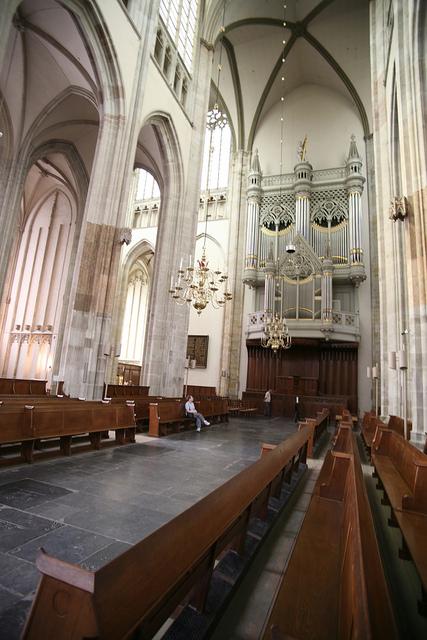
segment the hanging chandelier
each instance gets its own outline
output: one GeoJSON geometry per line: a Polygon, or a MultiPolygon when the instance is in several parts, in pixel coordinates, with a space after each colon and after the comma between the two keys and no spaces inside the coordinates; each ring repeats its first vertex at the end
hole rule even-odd
{"type": "MultiPolygon", "coordinates": [[[[222,36],[225,32],[225,26],[220,27],[220,43],[216,97],[213,108],[208,112],[206,126],[209,132],[208,166],[207,167],[205,208],[206,207],[202,254],[200,259],[193,264],[192,256],[189,257],[188,265],[184,269],[182,258],[176,277],[172,276],[169,292],[173,300],[179,305],[191,304],[196,311],[198,315],[209,305],[216,309],[223,307],[227,301],[232,300],[232,295],[228,289],[228,275],[219,270],[213,270],[209,265],[206,251],[208,212],[210,183],[211,161],[213,150],[212,140],[214,129],[219,128],[223,129],[228,123],[227,115],[219,109],[219,90],[222,54],[222,36]]],[[[223,26],[225,22],[225,3],[224,1],[223,16],[223,26]]]]}
{"type": "MultiPolygon", "coordinates": [[[[284,285],[283,278],[280,274],[279,262],[276,259],[275,270],[272,306],[274,311],[266,311],[264,314],[264,334],[261,339],[261,345],[265,348],[271,348],[274,353],[277,353],[278,349],[289,349],[292,345],[292,341],[283,311],[284,285]],[[275,311],[276,303],[276,285],[280,282],[280,313],[275,311]]],[[[282,87],[281,94],[280,140],[280,177],[283,173],[283,148],[284,126],[284,94],[283,85],[285,77],[282,69],[281,76],[282,87]]],[[[282,39],[283,51],[281,59],[283,67],[285,61],[285,48],[286,40],[282,39]]],[[[291,254],[296,250],[294,246],[289,245],[286,250],[291,254]]],[[[279,203],[281,202],[281,186],[282,182],[280,178],[279,203]]],[[[286,28],[285,11],[284,12],[283,21],[283,27],[286,28]]],[[[286,5],[283,5],[284,10],[286,9],[286,5]]]]}
{"type": "Polygon", "coordinates": [[[221,308],[228,301],[233,298],[227,287],[228,276],[218,270],[214,271],[210,269],[206,254],[206,250],[204,245],[201,259],[197,261],[196,266],[192,266],[192,258],[190,257],[189,264],[185,269],[180,266],[175,284],[171,280],[171,287],[169,292],[177,304],[183,305],[187,303],[191,304],[199,315],[210,304],[215,308],[221,308]]]}
{"type": "Polygon", "coordinates": [[[276,353],[278,349],[282,348],[287,349],[291,348],[292,341],[285,318],[276,312],[277,313],[270,313],[266,314],[264,322],[264,335],[261,339],[261,345],[266,348],[271,348],[276,353]]]}

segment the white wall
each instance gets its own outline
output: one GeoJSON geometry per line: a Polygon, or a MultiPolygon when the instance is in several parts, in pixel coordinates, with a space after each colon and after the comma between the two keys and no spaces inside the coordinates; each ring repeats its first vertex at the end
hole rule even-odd
{"type": "MultiPolygon", "coordinates": [[[[188,384],[207,386],[215,386],[218,390],[221,373],[220,366],[221,353],[224,318],[224,308],[214,309],[209,305],[200,315],[191,307],[188,335],[209,335],[207,369],[189,370],[188,384]]],[[[228,243],[229,224],[228,220],[208,222],[206,249],[206,254],[211,268],[226,271],[226,250],[228,243]]],[[[196,260],[200,258],[203,246],[203,237],[199,237],[204,231],[204,223],[198,223],[198,239],[196,245],[196,260]]]]}
{"type": "MultiPolygon", "coordinates": [[[[343,166],[349,150],[350,135],[355,134],[360,154],[363,150],[363,129],[355,106],[339,92],[314,84],[306,84],[295,89],[286,97],[284,121],[283,170],[285,173],[292,172],[298,160],[297,154],[299,142],[308,134],[307,157],[314,169],[343,166]]],[[[264,175],[278,174],[280,165],[280,129],[281,105],[277,102],[267,113],[262,120],[254,140],[254,148],[258,148],[261,166],[264,175]]]]}

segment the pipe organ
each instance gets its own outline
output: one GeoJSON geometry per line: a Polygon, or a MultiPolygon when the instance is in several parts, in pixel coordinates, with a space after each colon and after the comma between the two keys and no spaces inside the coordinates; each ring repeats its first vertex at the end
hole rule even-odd
{"type": "MultiPolygon", "coordinates": [[[[243,279],[244,283],[257,289],[255,313],[278,311],[283,312],[294,335],[324,337],[334,337],[334,325],[355,312],[355,288],[366,279],[362,243],[362,196],[365,179],[362,174],[362,162],[357,149],[355,137],[352,135],[346,164],[338,168],[315,170],[305,157],[298,162],[293,173],[276,176],[262,176],[258,152],[254,153],[248,178],[246,251],[243,279]],[[343,288],[345,293],[340,300],[340,292],[343,288]]],[[[253,329],[258,321],[250,318],[249,327],[253,329]]],[[[358,326],[358,319],[350,323],[354,327],[358,326]]],[[[354,334],[353,340],[358,342],[358,335],[354,334]]]]}

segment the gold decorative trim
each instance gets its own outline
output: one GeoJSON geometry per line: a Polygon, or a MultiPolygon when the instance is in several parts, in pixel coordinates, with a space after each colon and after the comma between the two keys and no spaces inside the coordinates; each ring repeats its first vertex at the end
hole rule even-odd
{"type": "Polygon", "coordinates": [[[280,278],[281,278],[286,282],[289,284],[296,286],[297,284],[299,285],[306,284],[313,281],[315,275],[311,275],[304,279],[294,280],[293,280],[289,278],[285,275],[284,274],[280,274],[280,278]]]}
{"type": "MultiPolygon", "coordinates": [[[[348,220],[346,219],[341,222],[333,227],[330,228],[330,233],[335,233],[345,227],[348,226],[348,220]]],[[[322,233],[328,233],[329,229],[321,226],[319,225],[315,222],[311,222],[311,227],[322,233]]]]}
{"type": "Polygon", "coordinates": [[[272,231],[262,226],[261,228],[261,232],[265,235],[273,237],[287,235],[291,231],[294,226],[293,224],[288,226],[287,228],[277,232],[276,231],[272,231]]]}

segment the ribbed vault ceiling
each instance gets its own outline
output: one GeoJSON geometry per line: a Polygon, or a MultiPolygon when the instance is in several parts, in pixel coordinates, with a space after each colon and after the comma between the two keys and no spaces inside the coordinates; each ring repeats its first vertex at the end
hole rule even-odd
{"type": "MultiPolygon", "coordinates": [[[[370,113],[369,0],[285,0],[287,29],[283,27],[283,0],[228,0],[225,5],[225,30],[222,53],[219,38],[219,29],[223,21],[224,0],[208,0],[206,9],[205,38],[215,42],[215,61],[212,77],[214,85],[217,79],[216,65],[221,54],[223,67],[220,80],[219,92],[231,118],[237,147],[251,149],[257,128],[273,106],[279,101],[284,89],[285,97],[303,84],[317,84],[342,94],[350,103],[361,122],[365,135],[370,133],[370,113]],[[286,42],[285,84],[281,82],[283,38],[286,42]]],[[[215,86],[211,95],[217,94],[215,86]]]]}

